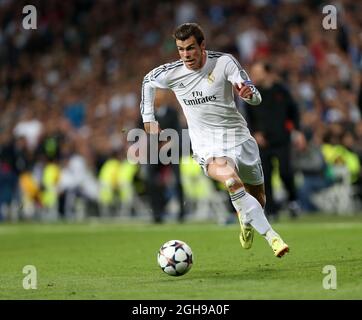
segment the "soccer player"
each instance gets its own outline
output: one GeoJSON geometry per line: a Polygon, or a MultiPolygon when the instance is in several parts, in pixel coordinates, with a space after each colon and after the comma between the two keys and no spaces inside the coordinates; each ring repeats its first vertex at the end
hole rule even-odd
{"type": "Polygon", "coordinates": [[[229,192],[231,200],[237,212],[241,228],[240,241],[243,248],[249,249],[253,243],[254,229],[265,238],[273,250],[275,256],[280,257],[289,251],[289,247],[273,229],[264,214],[265,196],[263,174],[259,152],[255,139],[251,136],[245,120],[237,110],[234,100],[234,87],[238,96],[251,105],[258,105],[261,101],[261,96],[245,71],[232,55],[224,53],[206,50],[206,46],[203,31],[197,23],[186,23],[177,27],[173,35],[181,59],[172,63],[168,63],[154,69],[145,76],[142,85],[142,96],[140,105],[145,131],[150,134],[158,134],[161,130],[155,118],[154,111],[154,100],[156,88],[169,88],[174,92],[183,110],[187,121],[194,157],[202,167],[206,175],[224,184],[229,192]]]}

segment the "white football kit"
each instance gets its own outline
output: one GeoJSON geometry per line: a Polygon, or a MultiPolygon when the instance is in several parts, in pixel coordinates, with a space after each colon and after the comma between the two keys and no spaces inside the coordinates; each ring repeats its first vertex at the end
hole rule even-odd
{"type": "Polygon", "coordinates": [[[234,100],[233,86],[243,83],[251,87],[253,94],[252,99],[244,99],[248,104],[256,105],[261,102],[260,93],[252,83],[246,72],[232,55],[220,52],[206,51],[206,62],[200,70],[189,70],[181,60],[165,64],[154,69],[145,76],[142,86],[142,96],[140,105],[143,122],[149,122],[156,121],[154,114],[154,100],[156,88],[171,89],[175,94],[182,108],[186,118],[194,157],[203,167],[207,175],[205,164],[213,157],[227,157],[232,159],[238,167],[240,175],[245,183],[258,184],[263,183],[263,177],[257,144],[250,134],[246,121],[237,109],[234,100]]]}

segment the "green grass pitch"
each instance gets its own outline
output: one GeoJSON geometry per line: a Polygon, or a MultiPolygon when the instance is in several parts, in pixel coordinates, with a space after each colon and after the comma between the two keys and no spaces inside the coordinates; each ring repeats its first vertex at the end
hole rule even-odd
{"type": "Polygon", "coordinates": [[[93,222],[70,224],[0,224],[0,299],[106,299],[135,300],[152,299],[156,300],[203,299],[230,300],[253,299],[362,299],[362,217],[301,217],[298,221],[284,220],[273,225],[290,246],[291,252],[281,259],[275,257],[264,239],[256,233],[253,246],[250,250],[241,249],[238,238],[238,224],[223,226],[211,223],[195,223],[154,225],[146,223],[108,223],[93,222]],[[157,252],[162,243],[172,239],[184,240],[192,247],[195,262],[189,273],[180,277],[171,277],[162,272],[156,261],[157,252]],[[23,285],[23,268],[26,264],[35,266],[37,273],[37,289],[24,290],[23,285]],[[323,278],[329,275],[322,272],[325,265],[334,265],[337,273],[337,289],[323,289],[323,278]]]}

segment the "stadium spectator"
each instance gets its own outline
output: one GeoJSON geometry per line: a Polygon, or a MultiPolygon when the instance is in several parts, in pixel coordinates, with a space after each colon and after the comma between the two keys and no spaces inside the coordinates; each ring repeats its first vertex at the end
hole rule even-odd
{"type": "Polygon", "coordinates": [[[304,147],[294,151],[292,162],[296,172],[302,173],[302,183],[298,189],[298,202],[302,211],[305,212],[315,212],[318,208],[313,202],[313,196],[318,192],[330,186],[333,182],[332,177],[328,176],[328,167],[324,157],[320,143],[314,139],[312,128],[305,128],[304,131],[306,139],[306,143],[304,147]]]}
{"type": "MultiPolygon", "coordinates": [[[[151,206],[154,222],[161,223],[167,217],[166,206],[171,197],[177,198],[178,210],[177,218],[181,222],[185,219],[184,194],[181,183],[180,170],[180,165],[182,141],[181,123],[176,108],[172,106],[168,97],[168,93],[164,90],[160,90],[156,93],[155,102],[155,118],[163,129],[173,129],[177,135],[177,140],[175,141],[174,137],[167,142],[169,149],[178,151],[178,156],[176,160],[169,164],[164,164],[159,161],[152,163],[148,162],[146,166],[146,191],[148,195],[151,206]]],[[[158,154],[159,150],[167,145],[160,143],[157,150],[153,150],[151,142],[148,145],[148,152],[158,154]]]]}
{"type": "Polygon", "coordinates": [[[247,112],[251,130],[254,137],[259,145],[265,180],[265,188],[267,200],[265,209],[267,214],[272,218],[277,218],[279,213],[279,208],[273,197],[272,183],[273,163],[273,158],[278,160],[280,176],[288,193],[288,208],[292,217],[298,215],[297,192],[294,180],[294,174],[291,160],[292,142],[296,143],[299,149],[304,148],[305,144],[304,136],[300,129],[300,120],[298,107],[288,90],[281,82],[277,80],[276,75],[269,64],[258,62],[251,67],[251,75],[263,98],[263,100],[257,108],[248,108],[247,112]]]}

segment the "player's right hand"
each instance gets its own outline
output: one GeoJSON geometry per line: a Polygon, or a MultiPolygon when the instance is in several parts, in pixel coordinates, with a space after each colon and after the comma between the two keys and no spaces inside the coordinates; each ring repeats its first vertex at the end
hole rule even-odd
{"type": "Polygon", "coordinates": [[[147,134],[157,134],[161,132],[161,130],[158,122],[156,121],[152,121],[154,122],[145,122],[144,124],[144,128],[147,134]]]}
{"type": "Polygon", "coordinates": [[[235,87],[237,91],[239,96],[244,99],[251,99],[253,95],[252,89],[248,86],[243,83],[239,84],[241,85],[236,85],[235,87]]]}

